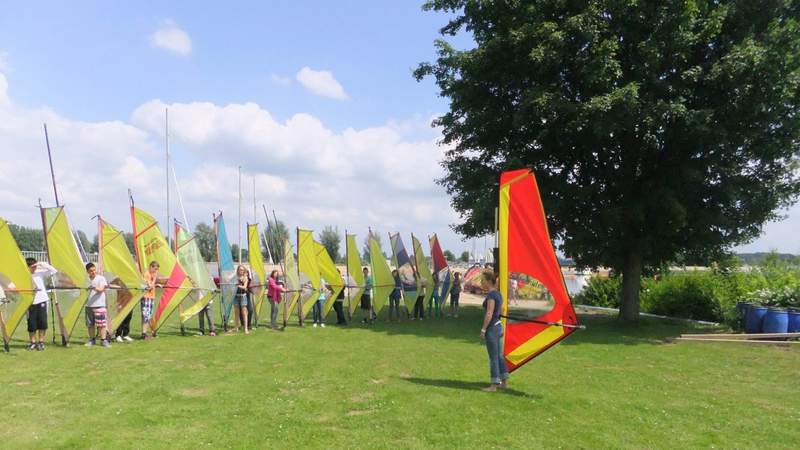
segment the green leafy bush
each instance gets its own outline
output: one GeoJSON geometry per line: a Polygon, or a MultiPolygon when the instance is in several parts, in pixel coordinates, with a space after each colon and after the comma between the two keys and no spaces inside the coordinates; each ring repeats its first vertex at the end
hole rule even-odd
{"type": "Polygon", "coordinates": [[[721,321],[723,317],[721,305],[715,291],[717,281],[712,273],[683,273],[667,275],[651,285],[642,295],[642,310],[650,313],[672,317],[711,321],[721,321]]]}
{"type": "Polygon", "coordinates": [[[619,308],[620,302],[621,279],[618,277],[609,277],[591,276],[586,286],[578,294],[574,296],[573,302],[576,304],[614,308],[619,308]]]}

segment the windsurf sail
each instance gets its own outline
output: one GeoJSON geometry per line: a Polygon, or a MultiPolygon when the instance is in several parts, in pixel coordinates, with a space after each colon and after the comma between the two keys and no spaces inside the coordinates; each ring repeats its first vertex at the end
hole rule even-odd
{"type": "Polygon", "coordinates": [[[445,304],[450,291],[452,283],[451,279],[452,275],[440,245],[437,235],[435,233],[429,240],[434,271],[437,275],[438,281],[435,286],[435,293],[439,300],[440,305],[445,304]]]}
{"type": "Polygon", "coordinates": [[[302,287],[301,298],[301,313],[300,320],[303,321],[317,300],[320,289],[321,276],[318,266],[312,231],[307,230],[297,229],[299,278],[302,287]]]}
{"type": "Polygon", "coordinates": [[[107,309],[110,317],[110,329],[115,330],[125,318],[139,304],[144,289],[145,283],[126,244],[123,232],[118,230],[98,215],[98,238],[99,270],[110,284],[119,288],[109,292],[107,309]]]}
{"type": "Polygon", "coordinates": [[[180,322],[185,322],[197,314],[212,301],[216,293],[216,287],[209,273],[201,253],[195,236],[178,223],[175,222],[175,253],[180,264],[187,274],[194,287],[187,297],[188,305],[180,311],[180,322]]]}
{"type": "Polygon", "coordinates": [[[134,235],[134,245],[140,270],[143,274],[152,260],[159,264],[159,278],[167,279],[157,303],[151,321],[151,329],[156,331],[162,327],[170,316],[192,290],[192,283],[185,271],[170,248],[155,219],[143,210],[131,206],[131,217],[134,235]]]}
{"type": "Polygon", "coordinates": [[[291,316],[296,306],[301,294],[301,284],[298,272],[298,265],[289,239],[285,238],[283,247],[284,253],[284,277],[286,284],[286,289],[285,296],[283,300],[285,311],[284,318],[291,316]]]}
{"type": "Polygon", "coordinates": [[[417,273],[420,281],[420,289],[424,289],[424,295],[423,304],[427,305],[433,296],[435,284],[432,273],[428,265],[427,261],[420,242],[412,233],[412,244],[414,252],[414,261],[415,259],[417,273]]]}
{"type": "Polygon", "coordinates": [[[257,224],[247,224],[248,240],[248,257],[250,266],[253,276],[251,283],[251,292],[255,314],[254,323],[258,323],[257,319],[260,315],[267,289],[267,285],[266,276],[260,241],[260,236],[257,224]]]}
{"type": "Polygon", "coordinates": [[[387,263],[382,250],[376,238],[370,232],[369,239],[369,250],[371,271],[373,278],[373,288],[372,297],[374,313],[378,314],[388,301],[388,297],[394,289],[395,282],[392,276],[390,267],[387,263]]]}
{"type": "Polygon", "coordinates": [[[392,247],[393,261],[401,280],[404,302],[409,314],[412,314],[419,290],[418,281],[415,273],[414,266],[404,245],[400,233],[390,235],[390,242],[392,247]]]}
{"type": "Polygon", "coordinates": [[[8,350],[13,334],[32,303],[34,295],[34,289],[30,271],[11,232],[9,225],[4,219],[0,218],[0,293],[0,332],[2,333],[5,349],[8,350]]]}
{"type": "Polygon", "coordinates": [[[314,241],[317,259],[317,263],[320,274],[330,288],[331,292],[324,303],[322,313],[324,317],[329,313],[333,306],[335,300],[344,287],[344,281],[342,276],[324,245],[318,242],[314,241]]]}
{"type": "Polygon", "coordinates": [[[515,370],[568,336],[579,326],[550,237],[538,187],[533,173],[528,169],[503,172],[500,179],[498,236],[499,240],[499,285],[503,300],[501,320],[505,329],[504,338],[504,355],[510,372],[515,370]],[[526,274],[539,282],[553,295],[554,303],[550,311],[528,318],[508,315],[508,297],[510,273],[526,274]]]}
{"type": "Polygon", "coordinates": [[[61,331],[62,342],[68,343],[74,328],[78,321],[83,315],[83,311],[88,295],[89,278],[73,234],[70,228],[63,206],[41,209],[46,245],[50,264],[59,272],[55,275],[54,286],[57,290],[54,296],[54,303],[58,304],[56,311],[59,316],[59,327],[61,331]]]}
{"type": "Polygon", "coordinates": [[[348,278],[347,283],[349,303],[349,311],[351,315],[355,312],[358,306],[365,287],[365,280],[363,274],[363,268],[356,241],[356,236],[351,234],[346,234],[346,240],[347,266],[348,278]]]}
{"type": "Polygon", "coordinates": [[[222,314],[222,320],[223,324],[226,328],[231,323],[231,312],[235,297],[236,287],[236,271],[222,213],[218,215],[214,216],[214,223],[216,242],[216,248],[220,288],[220,307],[222,314]]]}

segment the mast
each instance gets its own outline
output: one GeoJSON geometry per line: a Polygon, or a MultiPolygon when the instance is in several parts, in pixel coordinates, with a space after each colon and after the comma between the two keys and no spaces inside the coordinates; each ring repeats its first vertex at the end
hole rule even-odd
{"type": "MultiPolygon", "coordinates": [[[[288,319],[288,299],[284,298],[283,301],[283,328],[285,329],[287,325],[288,319]]],[[[281,260],[280,258],[285,256],[285,246],[284,248],[284,254],[279,256],[279,262],[282,261],[280,265],[282,271],[284,276],[284,281],[288,287],[288,281],[287,274],[285,268],[286,263],[286,259],[281,260]]],[[[276,229],[277,229],[277,218],[276,214],[273,209],[272,212],[276,229]]],[[[264,205],[264,211],[266,216],[266,209],[264,205]]],[[[267,215],[267,220],[269,225],[269,219],[267,215]]],[[[286,242],[283,242],[284,247],[286,242]]],[[[293,258],[295,256],[289,255],[293,258]]],[[[273,238],[277,240],[277,237],[273,238]]]]}
{"type": "Polygon", "coordinates": [[[267,251],[267,255],[271,265],[274,265],[276,259],[279,259],[279,255],[274,258],[272,256],[274,252],[270,247],[271,247],[269,231],[270,229],[270,222],[268,214],[266,209],[265,204],[262,203],[262,207],[264,212],[266,221],[266,225],[264,230],[265,246],[267,251]]]}
{"type": "Polygon", "coordinates": [[[351,289],[350,285],[349,262],[349,256],[348,233],[345,227],[345,262],[346,276],[347,298],[348,302],[347,304],[348,322],[352,321],[351,306],[351,289]]]}
{"type": "Polygon", "coordinates": [[[49,141],[49,137],[46,122],[43,125],[45,135],[47,152],[49,161],[52,182],[56,205],[57,207],[61,205],[60,204],[56,184],[54,173],[53,163],[51,154],[51,150],[49,141]]]}
{"type": "Polygon", "coordinates": [[[242,213],[242,195],[241,172],[241,165],[238,168],[238,176],[239,198],[238,223],[238,245],[239,249],[238,254],[238,264],[241,265],[242,261],[242,229],[241,225],[242,213]]]}
{"type": "Polygon", "coordinates": [[[166,205],[167,221],[165,222],[165,226],[167,233],[167,240],[171,249],[172,243],[169,229],[170,229],[171,218],[170,213],[170,186],[169,179],[170,163],[169,140],[168,108],[165,108],[165,170],[166,192],[166,205]]]}

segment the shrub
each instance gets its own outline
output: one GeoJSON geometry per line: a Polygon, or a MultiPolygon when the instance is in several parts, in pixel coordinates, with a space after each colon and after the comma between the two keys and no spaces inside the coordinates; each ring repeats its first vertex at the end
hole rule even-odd
{"type": "Polygon", "coordinates": [[[723,317],[721,304],[715,294],[716,276],[710,273],[684,273],[680,274],[671,274],[663,277],[657,282],[651,284],[642,296],[642,310],[650,313],[672,317],[711,321],[721,321],[723,317]]]}
{"type": "Polygon", "coordinates": [[[576,304],[614,308],[619,308],[620,302],[621,279],[618,277],[607,277],[591,276],[586,286],[578,294],[574,296],[573,302],[576,304]]]}

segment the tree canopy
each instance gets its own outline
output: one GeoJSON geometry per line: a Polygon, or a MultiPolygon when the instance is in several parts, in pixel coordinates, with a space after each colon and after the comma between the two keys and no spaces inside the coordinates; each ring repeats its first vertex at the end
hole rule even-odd
{"type": "Polygon", "coordinates": [[[320,242],[326,249],[329,255],[334,262],[338,262],[341,260],[339,251],[342,238],[337,227],[335,227],[328,225],[323,228],[318,237],[320,242]]]}
{"type": "Polygon", "coordinates": [[[795,0],[731,0],[686,2],[589,0],[585,1],[489,2],[470,0],[430,0],[423,8],[455,15],[440,31],[446,37],[469,32],[477,45],[460,51],[444,40],[436,40],[437,61],[418,65],[416,79],[432,76],[451,106],[434,124],[443,130],[445,176],[439,181],[453,197],[452,204],[464,220],[454,228],[468,237],[492,232],[500,171],[531,166],[536,174],[553,238],[561,242],[561,250],[582,266],[608,266],[624,276],[622,318],[636,321],[639,309],[638,289],[641,272],[667,263],[680,255],[705,262],[759,235],[763,224],[796,200],[800,187],[797,168],[800,145],[800,4],[795,0]]]}

